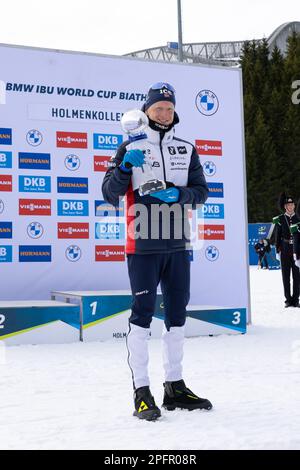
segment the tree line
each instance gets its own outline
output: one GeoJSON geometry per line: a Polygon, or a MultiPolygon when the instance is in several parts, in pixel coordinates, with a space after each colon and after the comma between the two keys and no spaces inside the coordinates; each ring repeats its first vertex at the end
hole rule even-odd
{"type": "Polygon", "coordinates": [[[248,222],[269,222],[279,211],[277,203],[280,192],[285,191],[296,199],[300,199],[300,104],[293,103],[292,96],[300,98],[300,91],[293,89],[292,85],[296,80],[300,80],[300,35],[293,33],[287,40],[287,51],[284,56],[276,45],[271,54],[269,50],[267,40],[247,42],[244,45],[240,61],[243,72],[243,89],[247,183],[248,209],[248,222]]]}

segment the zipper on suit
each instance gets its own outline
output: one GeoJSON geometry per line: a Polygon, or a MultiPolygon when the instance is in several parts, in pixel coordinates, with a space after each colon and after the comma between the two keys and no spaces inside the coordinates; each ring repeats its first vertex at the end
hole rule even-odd
{"type": "Polygon", "coordinates": [[[163,137],[161,133],[160,134],[160,145],[159,143],[162,160],[163,168],[164,177],[164,180],[167,181],[166,176],[165,164],[164,159],[162,145],[162,141],[165,134],[164,132],[163,137]]]}

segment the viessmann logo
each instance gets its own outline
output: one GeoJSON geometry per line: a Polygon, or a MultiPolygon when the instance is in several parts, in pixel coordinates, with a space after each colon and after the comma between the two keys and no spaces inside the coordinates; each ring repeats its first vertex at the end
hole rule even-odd
{"type": "Polygon", "coordinates": [[[223,225],[198,225],[198,236],[199,240],[224,240],[225,238],[225,226],[223,225]]]}
{"type": "Polygon", "coordinates": [[[12,192],[12,176],[10,175],[0,175],[0,191],[5,192],[12,192]]]}
{"type": "Polygon", "coordinates": [[[87,134],[88,133],[71,132],[67,132],[57,131],[56,134],[57,147],[64,148],[84,148],[86,149],[88,145],[87,134]]]}
{"type": "Polygon", "coordinates": [[[69,238],[78,239],[88,239],[89,237],[89,223],[71,223],[65,222],[67,223],[58,223],[58,238],[61,239],[71,239],[69,238]]]}
{"type": "Polygon", "coordinates": [[[51,214],[51,200],[49,199],[19,199],[19,215],[39,215],[50,216],[51,214]]]}
{"type": "Polygon", "coordinates": [[[98,245],[96,246],[95,247],[95,261],[125,261],[125,247],[123,246],[109,245],[98,245]]]}
{"type": "Polygon", "coordinates": [[[112,165],[111,157],[109,156],[94,156],[94,171],[105,172],[109,169],[112,165]]]}
{"type": "Polygon", "coordinates": [[[222,141],[206,140],[196,140],[195,143],[196,149],[198,154],[201,155],[205,155],[222,156],[222,141]]]}

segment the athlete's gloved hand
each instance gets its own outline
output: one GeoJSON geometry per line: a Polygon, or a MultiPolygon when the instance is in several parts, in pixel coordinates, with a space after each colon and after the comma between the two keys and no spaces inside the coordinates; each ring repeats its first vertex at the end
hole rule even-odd
{"type": "Polygon", "coordinates": [[[156,192],[151,194],[152,197],[159,199],[164,202],[169,203],[174,203],[178,201],[179,199],[179,192],[178,188],[174,187],[167,188],[169,189],[158,191],[156,192]]]}
{"type": "Polygon", "coordinates": [[[295,260],[295,264],[300,270],[300,259],[296,259],[298,260],[295,260]]]}
{"type": "Polygon", "coordinates": [[[121,162],[120,168],[124,171],[130,172],[132,167],[141,167],[143,166],[145,157],[143,153],[140,149],[134,149],[127,151],[124,156],[122,163],[121,162]]]}
{"type": "Polygon", "coordinates": [[[281,260],[281,258],[280,253],[276,253],[276,260],[280,262],[281,260]]]}

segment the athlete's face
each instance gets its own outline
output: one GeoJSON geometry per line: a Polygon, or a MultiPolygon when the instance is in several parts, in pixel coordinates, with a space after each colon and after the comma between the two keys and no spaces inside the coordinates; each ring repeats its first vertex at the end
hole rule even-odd
{"type": "Polygon", "coordinates": [[[285,203],[285,208],[287,213],[292,214],[295,210],[295,204],[293,203],[287,203],[286,205],[285,203]]]}
{"type": "Polygon", "coordinates": [[[155,103],[147,109],[146,113],[150,119],[160,124],[166,125],[166,126],[171,124],[173,122],[175,109],[173,103],[166,101],[160,101],[155,103]]]}

